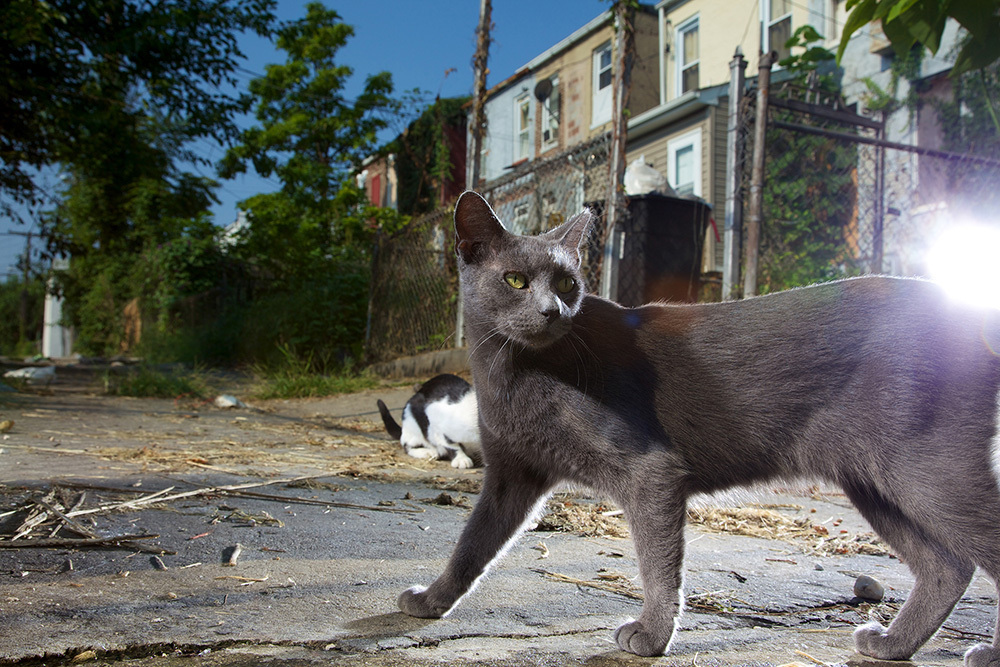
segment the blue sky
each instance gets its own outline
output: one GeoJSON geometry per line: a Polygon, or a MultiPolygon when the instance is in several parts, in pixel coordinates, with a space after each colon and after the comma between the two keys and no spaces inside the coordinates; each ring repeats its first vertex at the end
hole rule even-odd
{"type": "MultiPolygon", "coordinates": [[[[345,92],[349,98],[361,91],[367,75],[383,71],[391,71],[396,91],[417,89],[446,97],[472,94],[473,85],[472,57],[475,49],[475,32],[479,16],[480,0],[381,0],[377,2],[328,0],[323,4],[339,13],[344,21],[354,27],[355,35],[338,54],[339,63],[352,66],[354,74],[345,92]],[[452,68],[456,70],[445,77],[445,72],[452,68]]],[[[493,26],[488,86],[500,82],[534,57],[611,7],[609,0],[492,0],[493,26]]],[[[217,194],[221,202],[212,209],[217,224],[224,225],[236,218],[237,202],[258,193],[276,189],[278,184],[251,174],[222,182],[217,194]]],[[[248,60],[241,65],[240,77],[244,86],[256,75],[263,74],[265,64],[283,61],[284,57],[268,42],[248,36],[240,43],[248,60]]],[[[18,254],[24,249],[24,238],[3,233],[12,229],[25,231],[25,227],[13,225],[10,220],[0,220],[0,276],[12,272],[18,254]]],[[[280,20],[293,20],[304,16],[307,2],[278,0],[278,14],[280,20]]],[[[212,160],[220,159],[225,149],[202,142],[197,149],[212,160]]],[[[210,170],[200,170],[204,175],[215,176],[210,170]]]]}

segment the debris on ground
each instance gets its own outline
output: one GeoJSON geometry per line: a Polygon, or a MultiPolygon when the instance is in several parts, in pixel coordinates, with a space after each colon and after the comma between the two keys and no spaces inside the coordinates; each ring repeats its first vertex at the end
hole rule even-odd
{"type": "Polygon", "coordinates": [[[854,584],[853,591],[856,597],[865,600],[877,602],[882,600],[885,592],[882,584],[876,579],[868,575],[860,575],[856,580],[854,584]]]}
{"type": "Polygon", "coordinates": [[[691,508],[688,512],[688,523],[707,531],[769,539],[776,539],[797,544],[805,543],[807,552],[817,554],[852,555],[856,554],[885,556],[890,555],[889,550],[874,533],[867,532],[850,535],[843,534],[831,537],[824,526],[815,524],[807,517],[789,517],[773,509],[754,507],[736,507],[732,508],[691,508]]]}
{"type": "Polygon", "coordinates": [[[223,394],[216,397],[213,402],[215,406],[221,409],[242,409],[248,407],[245,403],[236,397],[228,394],[223,394]]]}
{"type": "Polygon", "coordinates": [[[546,514],[540,519],[534,530],[574,533],[581,536],[623,538],[629,536],[628,528],[621,516],[620,511],[608,508],[603,505],[592,503],[579,503],[554,497],[549,501],[546,514]]]}

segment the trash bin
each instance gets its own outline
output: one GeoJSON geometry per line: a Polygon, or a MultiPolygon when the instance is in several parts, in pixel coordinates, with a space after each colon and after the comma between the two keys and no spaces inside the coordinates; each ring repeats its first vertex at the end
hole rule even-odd
{"type": "Polygon", "coordinates": [[[648,194],[629,197],[628,215],[620,227],[624,234],[619,264],[617,301],[624,306],[636,306],[656,301],[695,302],[699,293],[701,268],[705,234],[711,215],[711,206],[703,201],[648,194]]]}

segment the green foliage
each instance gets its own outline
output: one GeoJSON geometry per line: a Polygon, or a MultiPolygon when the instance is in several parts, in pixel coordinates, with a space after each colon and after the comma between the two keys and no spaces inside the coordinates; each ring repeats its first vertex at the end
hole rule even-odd
{"type": "Polygon", "coordinates": [[[934,55],[939,50],[947,18],[955,19],[968,33],[959,51],[953,70],[954,75],[989,66],[1000,58],[1000,42],[996,39],[1000,31],[1000,0],[848,0],[846,8],[850,13],[844,28],[836,57],[839,62],[853,34],[869,22],[879,22],[885,35],[890,41],[897,56],[904,57],[917,45],[925,47],[934,55]]]}
{"type": "Polygon", "coordinates": [[[194,398],[204,398],[209,395],[209,390],[203,378],[197,373],[179,369],[161,369],[144,364],[134,368],[113,369],[106,372],[103,377],[105,392],[110,395],[138,397],[175,398],[183,397],[194,398]]]}
{"type": "MultiPolygon", "coordinates": [[[[0,118],[4,119],[0,142],[0,193],[16,201],[38,201],[29,168],[97,159],[102,152],[116,149],[119,137],[106,131],[112,125],[119,129],[156,109],[178,145],[193,138],[222,139],[234,133],[236,116],[244,110],[244,101],[228,92],[239,84],[235,74],[241,56],[236,37],[245,30],[268,36],[275,6],[274,0],[170,0],[144,3],[138,0],[11,0],[0,14],[0,118]]],[[[197,159],[188,151],[187,159],[197,159]]]]}
{"type": "Polygon", "coordinates": [[[9,277],[0,284],[0,354],[15,357],[31,356],[39,352],[43,325],[42,318],[45,293],[44,282],[39,278],[30,278],[26,285],[22,277],[9,277]],[[25,295],[27,320],[22,331],[22,300],[25,295]]]}
{"type": "Polygon", "coordinates": [[[283,356],[282,363],[274,367],[256,369],[260,384],[254,393],[255,397],[263,399],[317,397],[356,392],[377,387],[379,380],[368,372],[355,372],[350,363],[330,376],[323,373],[329,369],[326,364],[316,362],[311,354],[303,355],[294,353],[289,347],[284,346],[279,349],[283,356]]]}
{"type": "MultiPolygon", "coordinates": [[[[784,130],[770,129],[767,134],[767,157],[763,204],[765,223],[762,228],[759,292],[766,293],[840,277],[851,271],[850,249],[844,237],[851,222],[857,195],[853,177],[857,158],[855,147],[830,138],[784,130]]],[[[813,43],[823,38],[810,25],[797,30],[786,45],[803,49],[780,62],[801,86],[810,80],[818,90],[830,93],[837,92],[837,83],[831,74],[821,74],[825,65],[833,62],[833,53],[813,43]]],[[[775,110],[775,116],[791,121],[788,112],[775,110]]]]}
{"type": "Polygon", "coordinates": [[[864,97],[865,105],[873,111],[882,111],[888,114],[900,108],[905,107],[909,110],[911,117],[916,113],[919,103],[917,80],[919,79],[923,54],[922,49],[912,49],[904,55],[893,58],[890,69],[890,81],[888,90],[883,89],[870,78],[862,79],[868,91],[864,97]],[[902,100],[899,95],[899,83],[903,80],[910,82],[906,95],[902,100]]]}
{"type": "Polygon", "coordinates": [[[396,169],[399,176],[398,193],[398,209],[413,215],[428,212],[436,208],[439,192],[450,179],[454,166],[451,161],[451,134],[457,130],[464,132],[465,112],[463,108],[468,97],[439,99],[425,109],[387,149],[397,155],[396,169]]]}
{"type": "MultiPolygon", "coordinates": [[[[988,67],[966,73],[953,79],[953,96],[950,101],[938,104],[938,113],[945,149],[960,153],[995,158],[1000,152],[1000,62],[988,67]]],[[[969,161],[953,161],[948,162],[949,191],[955,204],[969,211],[994,211],[1000,203],[1000,193],[996,188],[997,170],[969,161]]]]}
{"type": "Polygon", "coordinates": [[[338,201],[338,192],[353,168],[374,151],[378,131],[387,126],[384,116],[393,110],[391,74],[384,72],[368,77],[363,91],[356,100],[345,99],[342,90],[353,70],[335,62],[336,55],[353,33],[352,27],[341,22],[339,15],[317,3],[309,3],[305,18],[283,24],[278,30],[277,47],[287,53],[286,63],[267,66],[265,76],[250,81],[250,93],[255,102],[255,115],[259,124],[240,133],[239,144],[229,150],[220,165],[220,174],[227,178],[253,167],[261,176],[275,176],[283,183],[281,192],[259,195],[241,204],[252,214],[253,234],[276,237],[288,230],[273,227],[298,225],[315,253],[328,254],[336,243],[334,223],[342,212],[343,202],[338,201]]]}

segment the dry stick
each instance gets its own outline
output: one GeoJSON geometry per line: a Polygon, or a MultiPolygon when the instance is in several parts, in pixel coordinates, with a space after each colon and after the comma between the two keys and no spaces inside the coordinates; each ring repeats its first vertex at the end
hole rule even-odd
{"type": "MultiPolygon", "coordinates": [[[[103,540],[112,538],[103,538],[96,534],[94,531],[80,523],[67,514],[63,513],[43,500],[40,500],[41,504],[47,508],[63,521],[69,529],[91,540],[103,540]]],[[[143,544],[129,541],[124,538],[113,538],[117,541],[123,546],[142,552],[155,554],[166,553],[171,555],[177,553],[158,547],[153,547],[143,544]]],[[[73,544],[86,542],[86,540],[71,540],[73,544]]]]}
{"type": "MultiPolygon", "coordinates": [[[[73,548],[95,546],[104,546],[113,545],[125,548],[133,548],[127,544],[133,540],[157,539],[160,534],[149,534],[147,535],[127,535],[114,537],[86,539],[44,539],[14,542],[6,541],[0,541],[0,549],[43,548],[73,548]]],[[[158,549],[155,553],[173,553],[158,549]]]]}
{"type": "Polygon", "coordinates": [[[570,576],[552,572],[542,569],[537,569],[533,568],[532,571],[559,582],[569,583],[581,586],[593,588],[617,594],[637,600],[643,600],[643,594],[631,591],[608,584],[578,579],[570,576]]]}

